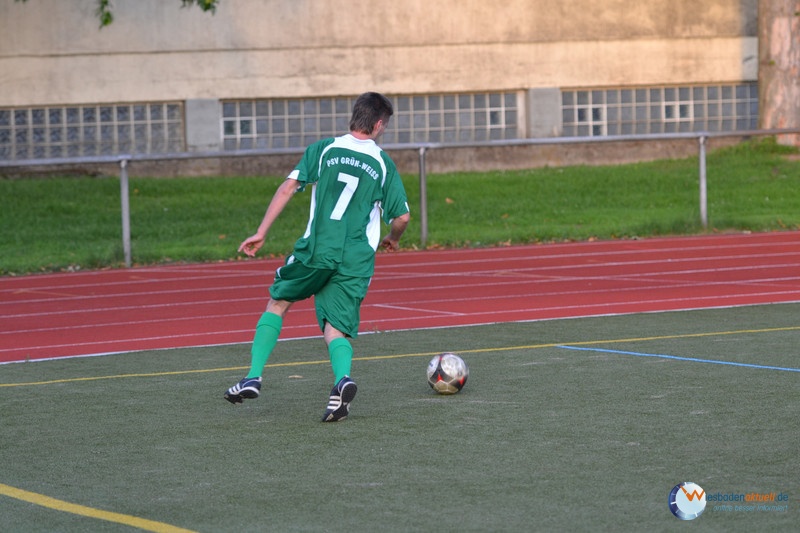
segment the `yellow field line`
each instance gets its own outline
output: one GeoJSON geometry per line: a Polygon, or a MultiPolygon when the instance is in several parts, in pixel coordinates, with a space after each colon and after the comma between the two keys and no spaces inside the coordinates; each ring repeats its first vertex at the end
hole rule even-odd
{"type": "Polygon", "coordinates": [[[191,374],[228,371],[237,371],[250,368],[249,367],[235,367],[211,369],[201,369],[181,371],[171,371],[152,373],[139,373],[99,376],[68,378],[34,382],[18,383],[0,384],[0,388],[5,387],[32,386],[33,385],[46,385],[62,383],[67,383],[102,380],[109,379],[117,379],[141,377],[150,377],[191,374]]]}
{"type": "Polygon", "coordinates": [[[64,512],[107,521],[118,523],[148,531],[159,533],[194,533],[193,531],[163,523],[124,514],[106,511],[71,503],[36,493],[20,489],[0,483],[0,494],[8,497],[64,512]]]}
{"type": "MultiPolygon", "coordinates": [[[[496,352],[549,348],[566,345],[575,346],[638,342],[648,342],[652,341],[688,338],[696,338],[729,335],[761,333],[767,333],[800,330],[800,325],[783,327],[710,332],[616,339],[569,342],[545,343],[540,344],[460,350],[461,354],[496,352]]],[[[66,383],[112,379],[119,379],[141,377],[153,377],[248,370],[250,366],[238,366],[221,368],[127,374],[88,377],[68,378],[36,382],[0,384],[0,388],[66,383]]],[[[415,357],[432,356],[440,352],[421,352],[391,355],[354,357],[353,361],[371,361],[415,357]]],[[[312,361],[292,362],[269,364],[270,368],[329,364],[329,359],[312,361]]]]}

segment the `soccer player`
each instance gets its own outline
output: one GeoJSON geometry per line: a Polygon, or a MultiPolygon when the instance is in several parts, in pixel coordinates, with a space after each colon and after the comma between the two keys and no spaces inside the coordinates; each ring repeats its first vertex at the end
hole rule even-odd
{"type": "Polygon", "coordinates": [[[368,92],[357,97],[351,117],[349,134],[321,140],[308,146],[298,164],[276,191],[256,233],[243,241],[238,250],[251,257],[261,248],[272,225],[295,193],[311,185],[310,217],[305,232],[296,242],[292,253],[276,272],[266,309],[257,324],[251,351],[251,368],[244,378],[225,392],[224,397],[233,404],[259,397],[264,367],[277,342],[285,315],[293,303],[314,296],[317,319],[326,342],[335,381],[322,422],[335,422],[347,417],[358,387],[350,376],[353,351],[349,339],[357,336],[360,319],[360,308],[374,271],[375,253],[380,246],[390,251],[395,251],[410,219],[406,193],[394,162],[374,141],[384,132],[393,113],[392,103],[383,94],[368,92]],[[381,217],[389,226],[388,234],[381,240],[381,217]]]}

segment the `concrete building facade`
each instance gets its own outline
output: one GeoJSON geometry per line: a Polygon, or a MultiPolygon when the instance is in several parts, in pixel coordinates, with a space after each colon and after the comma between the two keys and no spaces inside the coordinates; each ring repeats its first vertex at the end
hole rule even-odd
{"type": "Polygon", "coordinates": [[[757,0],[651,0],[635,3],[618,0],[436,0],[223,0],[214,15],[180,7],[179,0],[119,0],[113,3],[115,23],[99,30],[94,0],[0,0],[0,159],[33,159],[107,154],[290,148],[345,130],[353,98],[367,89],[386,93],[395,101],[396,115],[384,143],[449,142],[560,136],[598,136],[687,131],[731,131],[754,128],[757,122],[757,0]]]}

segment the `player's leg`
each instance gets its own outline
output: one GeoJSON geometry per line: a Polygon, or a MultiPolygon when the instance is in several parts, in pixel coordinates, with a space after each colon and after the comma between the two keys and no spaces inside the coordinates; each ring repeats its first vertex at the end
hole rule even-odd
{"type": "Polygon", "coordinates": [[[353,356],[352,346],[347,337],[357,337],[360,315],[360,307],[369,284],[369,278],[354,278],[337,275],[332,277],[330,282],[315,297],[317,314],[327,345],[335,383],[322,421],[329,422],[345,419],[349,413],[350,405],[357,392],[357,386],[350,376],[353,356]]]}
{"type": "Polygon", "coordinates": [[[352,345],[342,332],[339,331],[328,323],[326,323],[324,335],[328,350],[331,366],[334,376],[334,383],[338,383],[342,378],[351,374],[353,351],[352,345]]]}
{"type": "Polygon", "coordinates": [[[243,399],[257,398],[260,393],[263,370],[278,340],[282,327],[283,318],[293,303],[308,298],[323,286],[333,271],[311,269],[296,261],[290,255],[285,265],[278,269],[274,281],[269,290],[271,296],[266,310],[258,321],[251,349],[251,366],[247,376],[238,383],[228,389],[224,395],[225,399],[233,403],[241,403],[243,399]]]}
{"type": "Polygon", "coordinates": [[[260,393],[263,370],[269,357],[277,343],[282,327],[283,318],[293,303],[285,300],[276,300],[271,298],[265,311],[260,318],[257,324],[251,348],[251,366],[247,376],[228,389],[223,397],[231,403],[241,403],[245,399],[253,399],[258,397],[260,393]]]}
{"type": "Polygon", "coordinates": [[[253,342],[251,348],[251,368],[246,378],[260,378],[269,357],[277,343],[282,327],[283,318],[293,303],[285,300],[278,300],[270,299],[266,310],[262,315],[257,324],[253,342]]]}

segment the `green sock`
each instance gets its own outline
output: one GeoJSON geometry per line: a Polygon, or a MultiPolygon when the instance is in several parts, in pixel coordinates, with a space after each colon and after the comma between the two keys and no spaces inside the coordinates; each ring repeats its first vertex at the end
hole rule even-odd
{"type": "Polygon", "coordinates": [[[251,368],[246,378],[260,377],[268,359],[277,342],[282,326],[282,317],[270,312],[265,312],[258,321],[251,350],[251,368]]]}
{"type": "Polygon", "coordinates": [[[352,346],[347,339],[342,337],[332,340],[328,346],[329,355],[334,376],[334,383],[338,383],[341,378],[347,375],[350,375],[353,352],[352,346]]]}

